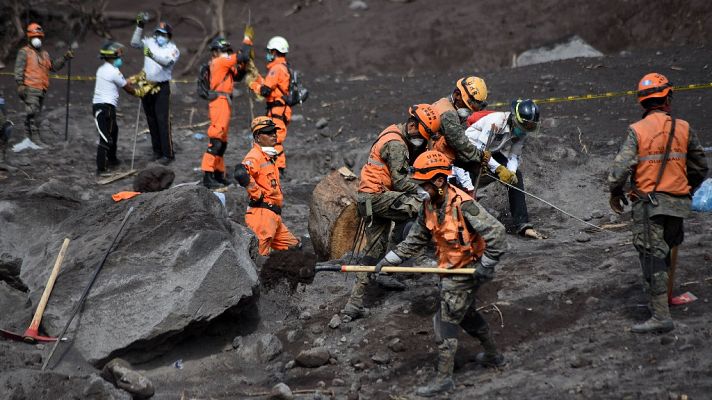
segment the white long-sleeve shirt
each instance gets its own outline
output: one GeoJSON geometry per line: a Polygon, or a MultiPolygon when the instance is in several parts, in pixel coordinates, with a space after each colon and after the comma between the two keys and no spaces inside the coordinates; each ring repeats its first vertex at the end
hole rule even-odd
{"type": "MultiPolygon", "coordinates": [[[[471,143],[480,149],[484,149],[487,143],[490,134],[495,134],[488,149],[492,153],[501,153],[508,159],[506,168],[513,172],[517,171],[526,137],[518,138],[513,135],[507,123],[510,113],[508,112],[496,112],[487,115],[478,120],[465,131],[465,133],[471,143]]],[[[500,164],[492,157],[489,161],[488,166],[493,173],[500,164]]]]}
{"type": "Polygon", "coordinates": [[[147,81],[160,82],[169,81],[172,77],[172,71],[175,64],[179,60],[180,52],[174,42],[170,41],[162,47],[158,45],[154,37],[142,37],[143,32],[142,28],[137,27],[135,30],[131,40],[131,46],[135,48],[142,49],[146,46],[151,52],[153,57],[144,57],[144,69],[147,81]]]}

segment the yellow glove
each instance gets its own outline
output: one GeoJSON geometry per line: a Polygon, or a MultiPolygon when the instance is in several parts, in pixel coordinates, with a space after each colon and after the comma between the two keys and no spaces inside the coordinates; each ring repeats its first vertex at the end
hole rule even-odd
{"type": "Polygon", "coordinates": [[[517,185],[518,181],[516,174],[511,171],[504,166],[500,165],[496,169],[495,171],[499,179],[504,182],[511,185],[517,185]]]}

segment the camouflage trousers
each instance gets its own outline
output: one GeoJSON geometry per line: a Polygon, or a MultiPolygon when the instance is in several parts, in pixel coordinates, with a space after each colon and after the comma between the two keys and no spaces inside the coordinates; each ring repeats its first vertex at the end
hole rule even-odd
{"type": "Polygon", "coordinates": [[[26,87],[24,91],[20,96],[25,105],[25,131],[27,136],[32,139],[36,137],[39,138],[40,130],[40,119],[45,95],[45,91],[29,87],[26,87]]]}
{"type": "MultiPolygon", "coordinates": [[[[374,264],[385,256],[387,250],[391,248],[404,239],[404,232],[407,223],[414,220],[418,213],[422,204],[415,195],[401,192],[389,191],[377,194],[357,193],[359,215],[366,220],[365,232],[366,242],[365,248],[367,252],[361,262],[365,264],[374,264]],[[391,235],[392,223],[396,224],[391,235]]],[[[363,300],[367,286],[370,280],[368,273],[357,273],[355,283],[348,303],[360,308],[363,307],[363,300]]]]}

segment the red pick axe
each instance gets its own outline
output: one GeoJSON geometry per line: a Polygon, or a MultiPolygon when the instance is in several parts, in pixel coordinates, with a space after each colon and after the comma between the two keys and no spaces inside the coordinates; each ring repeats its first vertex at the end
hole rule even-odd
{"type": "Polygon", "coordinates": [[[688,291],[678,296],[673,297],[672,292],[674,279],[677,263],[678,246],[676,246],[671,249],[671,263],[668,284],[668,301],[670,305],[682,305],[687,304],[693,302],[697,300],[697,296],[688,291]]]}
{"type": "Polygon", "coordinates": [[[65,238],[45,288],[30,325],[22,335],[6,330],[0,329],[0,335],[11,340],[24,341],[28,343],[45,342],[56,342],[58,338],[39,335],[38,329],[46,306],[58,274],[61,265],[71,239],[65,238]]]}

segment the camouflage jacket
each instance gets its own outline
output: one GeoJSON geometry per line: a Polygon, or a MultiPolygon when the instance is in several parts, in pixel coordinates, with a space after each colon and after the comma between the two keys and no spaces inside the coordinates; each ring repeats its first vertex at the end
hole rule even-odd
{"type": "Polygon", "coordinates": [[[441,122],[440,133],[445,139],[448,145],[455,150],[457,161],[463,163],[476,162],[480,162],[483,152],[470,142],[465,133],[465,126],[460,122],[460,118],[456,111],[446,111],[441,116],[441,122]]]}
{"type": "MultiPolygon", "coordinates": [[[[626,138],[614,160],[608,176],[609,189],[611,193],[622,193],[626,184],[630,179],[635,167],[638,163],[638,142],[635,132],[629,127],[626,138]]],[[[694,192],[707,176],[708,168],[703,148],[695,132],[690,129],[686,163],[688,182],[694,192]]],[[[690,196],[674,196],[663,193],[656,194],[659,205],[650,209],[650,216],[659,215],[669,215],[683,217],[688,217],[691,203],[690,196]]]]}
{"type": "MultiPolygon", "coordinates": [[[[380,154],[381,158],[385,160],[390,173],[393,184],[393,191],[409,193],[416,193],[418,187],[416,183],[409,178],[408,171],[410,164],[410,153],[408,145],[396,140],[391,140],[383,145],[380,154]]],[[[405,125],[399,124],[398,126],[402,137],[403,136],[405,143],[408,143],[405,132],[405,125]]]]}
{"type": "MultiPolygon", "coordinates": [[[[461,203],[461,209],[463,216],[471,228],[483,238],[486,244],[484,255],[491,259],[498,260],[505,252],[507,248],[506,235],[504,226],[475,201],[466,201],[461,203]]],[[[399,243],[394,250],[397,255],[404,259],[417,255],[424,246],[431,242],[432,236],[425,224],[424,206],[420,211],[416,221],[411,228],[407,237],[403,242],[399,243]]]]}

